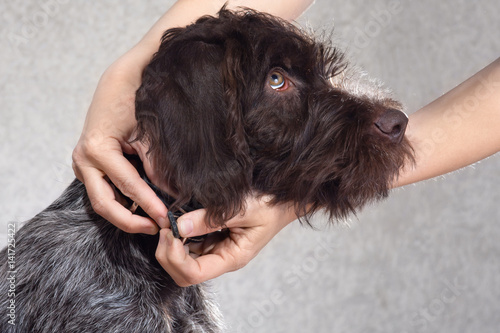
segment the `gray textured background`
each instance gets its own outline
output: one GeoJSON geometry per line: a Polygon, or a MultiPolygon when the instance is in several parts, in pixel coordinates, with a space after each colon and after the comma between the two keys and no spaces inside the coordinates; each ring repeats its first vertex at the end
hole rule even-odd
{"type": "MultiPolygon", "coordinates": [[[[319,231],[308,230],[295,223],[285,229],[245,268],[215,280],[213,284],[231,332],[498,332],[500,328],[500,243],[500,191],[500,159],[497,155],[462,171],[394,191],[390,199],[375,207],[369,207],[347,226],[325,227],[318,216],[319,231]]],[[[26,220],[52,202],[72,179],[71,152],[79,136],[86,111],[98,80],[105,68],[139,39],[173,1],[108,1],[26,0],[1,2],[0,94],[0,166],[1,244],[5,244],[8,222],[26,220]]],[[[299,20],[304,24],[329,31],[335,24],[335,39],[347,48],[353,59],[373,76],[382,79],[408,107],[410,113],[444,93],[500,56],[500,5],[498,1],[319,1],[299,20]]]]}

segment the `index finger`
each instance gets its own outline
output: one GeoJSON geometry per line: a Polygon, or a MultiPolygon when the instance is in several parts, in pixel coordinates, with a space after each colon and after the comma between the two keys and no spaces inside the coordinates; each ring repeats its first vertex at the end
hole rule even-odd
{"type": "MultiPolygon", "coordinates": [[[[168,220],[166,217],[167,209],[161,200],[149,186],[140,176],[136,168],[121,154],[110,156],[103,162],[102,168],[111,181],[124,195],[132,200],[140,206],[161,228],[165,228],[169,226],[168,220]]],[[[134,215],[134,217],[141,218],[140,216],[134,215]]]]}
{"type": "Polygon", "coordinates": [[[151,219],[134,214],[116,200],[114,191],[110,184],[103,178],[103,174],[97,170],[87,170],[85,173],[84,182],[89,199],[95,212],[125,232],[134,233],[156,234],[158,230],[157,224],[151,219]]]}

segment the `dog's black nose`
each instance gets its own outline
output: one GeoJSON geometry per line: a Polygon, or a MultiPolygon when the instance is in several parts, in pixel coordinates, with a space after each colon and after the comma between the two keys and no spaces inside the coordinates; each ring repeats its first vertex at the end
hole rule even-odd
{"type": "Polygon", "coordinates": [[[403,139],[404,135],[408,121],[408,118],[405,113],[395,109],[388,109],[375,121],[374,126],[378,129],[378,133],[384,136],[389,138],[392,142],[399,143],[403,139]]]}

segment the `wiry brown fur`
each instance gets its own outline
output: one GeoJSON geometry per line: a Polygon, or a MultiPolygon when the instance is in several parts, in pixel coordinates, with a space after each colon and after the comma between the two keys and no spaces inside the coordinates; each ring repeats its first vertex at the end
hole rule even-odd
{"type": "Polygon", "coordinates": [[[369,202],[386,196],[391,183],[405,161],[411,157],[411,150],[406,140],[393,142],[378,134],[373,124],[387,108],[401,108],[398,103],[386,97],[374,98],[333,86],[331,80],[344,73],[346,66],[343,55],[338,49],[315,40],[291,24],[265,14],[248,11],[236,14],[222,9],[218,17],[204,17],[189,27],[169,30],[164,34],[160,49],[144,72],[142,85],[137,93],[136,112],[138,123],[138,139],[149,142],[151,160],[162,181],[176,194],[178,206],[194,199],[205,206],[212,221],[220,222],[233,216],[244,207],[244,198],[251,192],[273,195],[272,203],[293,202],[299,215],[325,208],[331,218],[344,217],[369,202]],[[280,71],[294,84],[285,91],[274,91],[266,82],[271,71],[280,71]]]}

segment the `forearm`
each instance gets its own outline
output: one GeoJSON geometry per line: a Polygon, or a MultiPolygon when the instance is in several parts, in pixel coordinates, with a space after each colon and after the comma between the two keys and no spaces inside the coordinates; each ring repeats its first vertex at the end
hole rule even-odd
{"type": "Polygon", "coordinates": [[[397,187],[427,179],[459,169],[494,154],[500,150],[500,58],[463,83],[425,107],[411,115],[408,128],[407,135],[415,150],[416,162],[414,166],[407,166],[397,181],[397,187]]]}
{"type": "Polygon", "coordinates": [[[170,28],[185,26],[193,22],[198,18],[204,15],[213,15],[217,13],[226,2],[228,9],[236,9],[239,7],[247,7],[272,14],[288,20],[292,20],[296,18],[312,4],[313,0],[276,0],[272,1],[266,0],[234,0],[236,1],[218,0],[211,1],[203,0],[179,0],[159,19],[139,42],[129,51],[112,64],[106,72],[112,72],[112,77],[125,80],[138,89],[140,84],[142,71],[149,62],[153,54],[157,51],[160,44],[160,39],[165,31],[170,28]]]}

